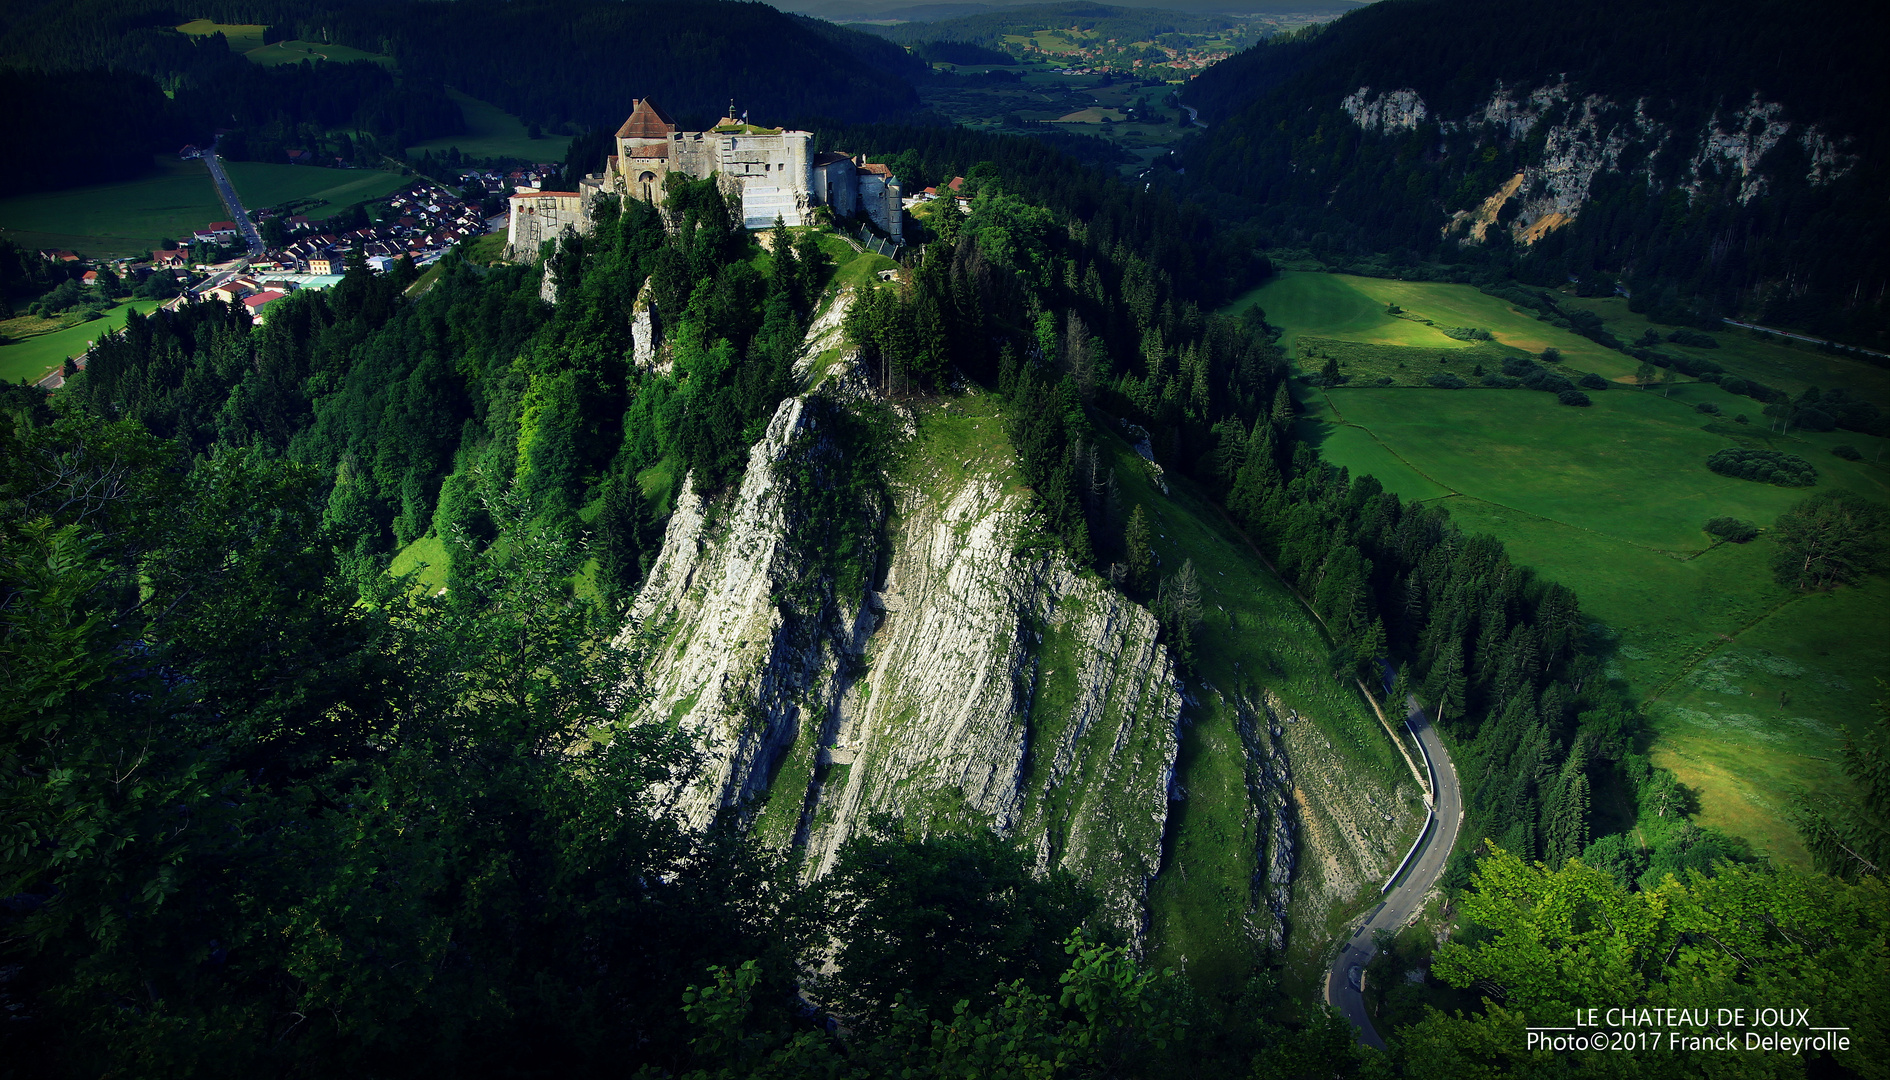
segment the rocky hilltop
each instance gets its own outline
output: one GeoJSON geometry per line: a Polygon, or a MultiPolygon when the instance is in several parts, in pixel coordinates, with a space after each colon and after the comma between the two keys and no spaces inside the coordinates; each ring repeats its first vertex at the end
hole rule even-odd
{"type": "Polygon", "coordinates": [[[940,418],[981,437],[972,456],[943,460],[907,419],[907,446],[885,489],[842,496],[868,540],[844,560],[810,542],[808,513],[830,512],[848,449],[840,430],[852,421],[845,379],[783,402],[751,454],[740,489],[716,503],[685,493],[670,521],[660,555],[634,605],[625,637],[647,653],[645,711],[676,724],[700,750],[694,766],[669,794],[675,811],[699,827],[726,810],[746,816],[770,844],[804,846],[810,876],[828,871],[841,844],[880,813],[895,815],[913,830],[986,826],[1023,840],[1044,867],[1066,867],[1098,888],[1111,921],[1133,934],[1142,928],[1147,884],[1159,868],[1183,703],[1177,676],[1150,613],[1092,577],[1079,576],[1048,546],[1035,545],[1029,494],[1019,483],[998,419],[940,418]]]}

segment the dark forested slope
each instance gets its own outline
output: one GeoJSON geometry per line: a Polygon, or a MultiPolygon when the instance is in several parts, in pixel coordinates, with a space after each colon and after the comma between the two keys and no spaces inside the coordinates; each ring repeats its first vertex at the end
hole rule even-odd
{"type": "Polygon", "coordinates": [[[1398,253],[1401,261],[1481,263],[1544,284],[1625,277],[1651,311],[1753,314],[1881,344],[1890,261],[1885,257],[1885,46],[1867,5],[1744,0],[1711,6],[1676,0],[1625,7],[1584,0],[1519,5],[1486,0],[1387,0],[1314,31],[1256,47],[1210,70],[1188,87],[1187,98],[1214,126],[1184,155],[1189,181],[1229,199],[1227,213],[1258,215],[1280,242],[1353,255],[1366,251],[1398,253]]]}
{"type": "Polygon", "coordinates": [[[709,0],[663,3],[584,0],[565,2],[360,3],[295,0],[177,4],[162,0],[82,0],[77,4],[12,10],[0,25],[0,68],[9,148],[39,166],[0,177],[0,192],[49,188],[130,175],[147,168],[149,155],[225,128],[240,131],[259,156],[336,129],[369,135],[386,151],[463,131],[463,115],[443,88],[451,86],[545,128],[616,129],[635,97],[654,97],[686,127],[711,122],[733,101],[760,123],[886,120],[915,111],[919,102],[907,78],[924,72],[924,64],[885,40],[756,4],[709,0]],[[187,37],[174,27],[205,17],[224,23],[265,25],[267,40],[328,41],[396,58],[393,71],[376,63],[259,66],[218,37],[187,37]]]}

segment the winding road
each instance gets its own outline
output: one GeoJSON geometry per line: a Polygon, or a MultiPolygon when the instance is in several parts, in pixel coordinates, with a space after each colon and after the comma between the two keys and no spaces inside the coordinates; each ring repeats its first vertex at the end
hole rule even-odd
{"type": "Polygon", "coordinates": [[[1407,726],[1419,742],[1430,777],[1431,809],[1418,843],[1392,880],[1397,883],[1387,891],[1382,902],[1360,923],[1331,965],[1326,985],[1326,1000],[1357,1028],[1359,1041],[1382,1050],[1386,1047],[1366,1013],[1362,992],[1363,973],[1376,951],[1375,931],[1399,929],[1418,913],[1424,897],[1443,873],[1458,833],[1462,815],[1461,789],[1453,762],[1415,696],[1408,697],[1407,726]]]}

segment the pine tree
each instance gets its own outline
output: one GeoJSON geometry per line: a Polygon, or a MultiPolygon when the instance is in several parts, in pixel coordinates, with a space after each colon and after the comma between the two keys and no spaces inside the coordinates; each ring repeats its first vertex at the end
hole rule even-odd
{"type": "Polygon", "coordinates": [[[1125,539],[1130,588],[1135,594],[1146,595],[1150,590],[1154,576],[1154,566],[1150,531],[1143,508],[1138,504],[1132,509],[1126,529],[1125,539]]]}
{"type": "Polygon", "coordinates": [[[639,585],[648,556],[643,550],[642,533],[648,514],[640,486],[633,476],[618,474],[612,476],[606,486],[602,505],[596,520],[592,548],[598,563],[598,581],[609,596],[618,597],[627,595],[639,585]]]}

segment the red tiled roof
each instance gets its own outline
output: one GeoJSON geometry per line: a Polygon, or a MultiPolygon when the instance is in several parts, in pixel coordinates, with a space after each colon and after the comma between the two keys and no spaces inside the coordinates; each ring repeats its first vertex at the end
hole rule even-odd
{"type": "Polygon", "coordinates": [[[243,299],[242,303],[247,307],[253,310],[278,299],[283,298],[286,294],[282,292],[273,290],[260,293],[243,299]]]}
{"type": "Polygon", "coordinates": [[[812,162],[813,167],[819,167],[840,162],[850,162],[850,158],[846,154],[833,151],[826,151],[816,155],[812,162]]]}
{"type": "Polygon", "coordinates": [[[641,146],[631,148],[630,157],[634,159],[666,159],[668,155],[668,144],[657,145],[641,146]]]}
{"type": "Polygon", "coordinates": [[[883,164],[871,163],[866,163],[859,166],[861,171],[882,176],[890,176],[891,174],[889,167],[883,164]]]}
{"type": "Polygon", "coordinates": [[[636,101],[633,111],[616,133],[616,138],[664,138],[678,130],[674,122],[648,99],[641,99],[636,101]]]}
{"type": "Polygon", "coordinates": [[[580,194],[576,192],[554,191],[531,191],[512,194],[511,199],[524,199],[542,197],[580,198],[580,194]]]}

